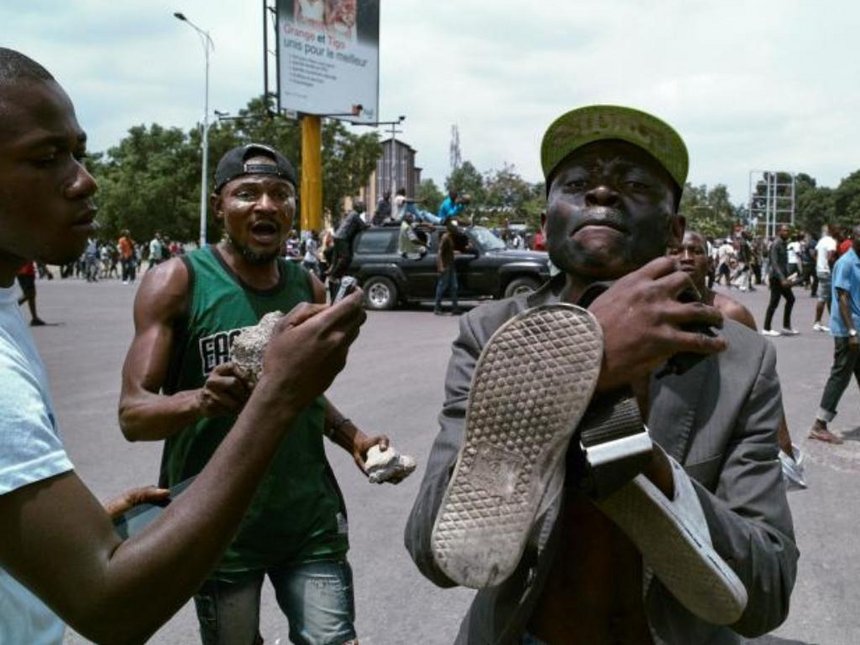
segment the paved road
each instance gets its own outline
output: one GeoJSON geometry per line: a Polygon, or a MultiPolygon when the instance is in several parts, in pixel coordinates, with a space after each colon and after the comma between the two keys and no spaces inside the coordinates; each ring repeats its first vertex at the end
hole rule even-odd
{"type": "MultiPolygon", "coordinates": [[[[794,325],[805,333],[797,338],[775,338],[788,420],[796,441],[807,453],[809,490],[790,495],[802,557],[789,620],[772,635],[754,641],[771,645],[801,644],[850,645],[860,640],[860,614],[854,610],[860,567],[860,540],[855,540],[860,509],[856,478],[860,453],[860,400],[854,385],[846,393],[834,428],[847,434],[845,446],[814,445],[805,438],[830,366],[832,342],[828,336],[811,332],[813,302],[799,289],[794,325]]],[[[131,486],[154,481],[158,468],[159,446],[127,443],[121,437],[115,420],[120,368],[131,334],[131,305],[135,287],[112,282],[55,281],[38,283],[40,316],[59,325],[34,329],[51,375],[58,414],[69,451],[82,477],[102,499],[131,486]]],[[[471,593],[463,590],[438,590],[419,576],[401,545],[406,514],[415,494],[421,471],[398,487],[369,485],[359,474],[347,455],[335,448],[329,452],[350,511],[352,560],[355,574],[359,634],[364,645],[388,645],[406,643],[449,644],[471,593]]],[[[450,342],[456,333],[456,318],[432,316],[427,308],[407,311],[371,313],[346,367],[332,388],[331,398],[367,432],[387,432],[401,450],[424,462],[435,430],[450,342]]],[[[172,644],[197,643],[194,614],[187,606],[150,642],[172,644]]],[[[287,643],[287,630],[267,588],[264,598],[262,630],[267,643],[287,643]]],[[[767,293],[762,290],[737,295],[761,320],[767,293]]],[[[82,643],[82,638],[70,633],[67,643],[82,643]]]]}

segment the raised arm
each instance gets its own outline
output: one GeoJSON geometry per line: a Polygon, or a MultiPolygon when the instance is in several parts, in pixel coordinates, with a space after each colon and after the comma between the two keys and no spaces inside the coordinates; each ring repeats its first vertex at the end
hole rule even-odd
{"type": "Polygon", "coordinates": [[[134,538],[122,542],[114,530],[108,514],[73,471],[67,472],[0,496],[0,565],[33,591],[63,619],[85,637],[98,642],[144,642],[198,589],[232,538],[282,438],[294,417],[328,386],[345,363],[347,351],[365,317],[361,303],[363,294],[357,291],[335,307],[301,304],[279,323],[265,355],[263,373],[246,406],[206,467],[181,497],[169,505],[159,519],[134,538]]]}
{"type": "MultiPolygon", "coordinates": [[[[388,448],[389,440],[386,435],[368,436],[349,419],[336,408],[327,398],[325,404],[325,422],[324,430],[329,439],[350,454],[361,471],[366,473],[365,463],[367,456],[367,450],[374,445],[378,444],[383,451],[388,448]]],[[[326,299],[325,288],[321,281],[313,274],[309,274],[315,303],[324,304],[326,299]]]]}
{"type": "Polygon", "coordinates": [[[176,324],[185,317],[189,300],[189,279],[187,267],[177,257],[145,274],[134,303],[134,318],[135,334],[124,363],[119,408],[120,426],[125,437],[132,441],[165,439],[202,417],[239,413],[251,392],[244,379],[236,372],[230,363],[220,365],[213,370],[203,387],[167,395],[161,392],[166,379],[175,337],[176,324]]]}

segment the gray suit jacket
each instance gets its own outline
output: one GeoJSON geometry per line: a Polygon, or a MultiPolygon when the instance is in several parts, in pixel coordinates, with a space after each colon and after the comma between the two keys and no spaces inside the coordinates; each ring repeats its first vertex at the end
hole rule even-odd
{"type": "MultiPolygon", "coordinates": [[[[795,578],[798,553],[779,463],[776,436],[782,406],[773,345],[743,326],[727,320],[721,333],[730,347],[722,354],[705,359],[684,375],[653,380],[648,425],[654,440],[685,469],[700,500],[715,548],[748,588],[749,603],[741,619],[731,629],[707,624],[682,607],[658,580],[646,570],[643,594],[654,643],[719,645],[739,642],[738,634],[754,636],[769,632],[785,619],[795,578]]],[[[439,419],[441,428],[433,446],[424,477],[405,530],[406,547],[422,573],[440,587],[455,586],[436,566],[430,548],[430,533],[463,439],[465,412],[474,365],[489,337],[502,323],[526,308],[558,300],[551,284],[535,293],[481,306],[461,319],[459,337],[455,340],[446,378],[446,399],[439,419]]],[[[481,644],[519,643],[559,544],[555,527],[561,501],[556,501],[537,521],[529,546],[514,574],[501,585],[479,591],[463,623],[456,643],[481,644]]]]}

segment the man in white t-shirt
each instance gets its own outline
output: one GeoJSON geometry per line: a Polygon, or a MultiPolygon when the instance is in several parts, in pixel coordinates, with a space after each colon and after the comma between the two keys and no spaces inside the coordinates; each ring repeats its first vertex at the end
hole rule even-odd
{"type": "Polygon", "coordinates": [[[789,275],[797,274],[798,278],[801,276],[801,258],[800,254],[801,250],[801,242],[799,236],[795,236],[793,240],[787,243],[786,247],[787,253],[789,275]]]}
{"type": "Polygon", "coordinates": [[[818,293],[815,311],[815,320],[813,324],[813,330],[821,332],[830,332],[829,327],[820,322],[826,305],[829,311],[832,292],[831,269],[836,259],[837,251],[837,242],[829,233],[829,225],[823,225],[821,237],[815,246],[814,255],[816,263],[816,275],[818,279],[818,293]]]}
{"type": "Polygon", "coordinates": [[[721,277],[725,277],[725,282],[726,286],[731,286],[731,263],[735,255],[735,249],[728,237],[718,248],[717,252],[718,256],[718,261],[716,281],[719,284],[721,277]]]}
{"type": "Polygon", "coordinates": [[[407,210],[408,204],[405,188],[401,187],[397,191],[393,201],[393,219],[398,222],[402,222],[407,210]]]}
{"type": "MultiPolygon", "coordinates": [[[[277,327],[266,351],[265,369],[232,430],[195,481],[137,536],[122,540],[110,520],[140,501],[164,500],[166,491],[136,490],[103,507],[76,474],[63,446],[43,364],[20,314],[13,289],[17,269],[29,260],[61,265],[78,258],[95,229],[94,180],[84,166],[86,136],[79,125],[70,99],[46,69],[20,52],[0,47],[0,528],[0,644],[61,644],[65,621],[85,637],[96,642],[144,642],[193,595],[230,543],[292,419],[329,385],[345,363],[346,352],[364,318],[360,290],[336,306],[303,305],[289,313],[277,327]]],[[[192,397],[231,397],[246,384],[230,380],[221,383],[221,391],[194,391],[192,397]]]]}

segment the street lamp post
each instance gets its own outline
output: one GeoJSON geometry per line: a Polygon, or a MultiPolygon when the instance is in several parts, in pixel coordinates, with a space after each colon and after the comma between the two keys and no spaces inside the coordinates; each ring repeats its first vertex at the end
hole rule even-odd
{"type": "Polygon", "coordinates": [[[380,123],[380,125],[390,125],[391,129],[391,140],[390,163],[390,184],[389,189],[392,195],[396,192],[395,179],[396,140],[396,132],[397,134],[396,126],[402,123],[406,119],[405,115],[400,115],[397,121],[393,121],[388,123],[380,123]]]}
{"type": "Polygon", "coordinates": [[[202,140],[202,161],[200,207],[200,231],[199,236],[201,249],[206,244],[208,185],[208,143],[209,111],[208,107],[209,95],[209,57],[210,49],[214,51],[214,44],[208,32],[201,29],[192,22],[182,12],[176,12],[172,15],[179,20],[184,22],[196,31],[200,37],[204,48],[205,60],[205,76],[204,109],[202,140]]]}

